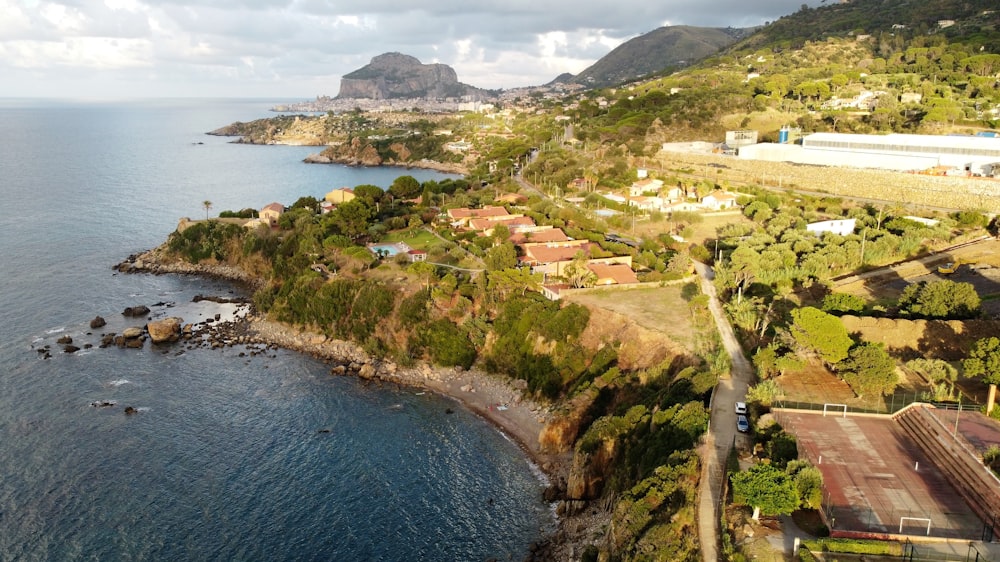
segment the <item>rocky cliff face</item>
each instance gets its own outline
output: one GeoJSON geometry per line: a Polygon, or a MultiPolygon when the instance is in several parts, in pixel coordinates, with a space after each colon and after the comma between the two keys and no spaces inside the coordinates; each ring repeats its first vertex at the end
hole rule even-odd
{"type": "Polygon", "coordinates": [[[339,99],[351,98],[358,99],[427,98],[450,98],[483,93],[479,89],[459,82],[455,71],[449,66],[442,64],[423,64],[414,57],[399,53],[387,53],[374,57],[369,64],[344,76],[341,81],[339,99]]]}

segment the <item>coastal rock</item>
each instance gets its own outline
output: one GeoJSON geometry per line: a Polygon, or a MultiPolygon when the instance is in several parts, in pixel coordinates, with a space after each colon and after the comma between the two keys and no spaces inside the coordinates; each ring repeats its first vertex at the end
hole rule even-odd
{"type": "Polygon", "coordinates": [[[125,415],[133,415],[139,412],[137,408],[131,406],[127,406],[124,410],[125,415]]]}
{"type": "Polygon", "coordinates": [[[125,329],[122,333],[122,337],[126,339],[136,339],[142,337],[143,333],[143,328],[134,326],[125,329]]]}
{"type": "Polygon", "coordinates": [[[74,345],[65,345],[63,349],[64,353],[74,353],[80,350],[80,348],[74,345]]]}
{"type": "Polygon", "coordinates": [[[328,157],[321,154],[309,154],[304,160],[305,163],[328,164],[332,163],[332,160],[328,157]]]}
{"type": "Polygon", "coordinates": [[[56,343],[62,345],[68,344],[72,344],[73,343],[73,339],[70,335],[65,335],[57,339],[56,343]]]}
{"type": "Polygon", "coordinates": [[[106,321],[102,316],[97,316],[91,320],[89,325],[91,329],[96,329],[102,327],[106,325],[106,321]]]}
{"type": "Polygon", "coordinates": [[[138,305],[140,306],[126,307],[122,313],[125,317],[139,317],[147,315],[150,313],[150,309],[144,305],[138,305]]]}
{"type": "Polygon", "coordinates": [[[167,318],[147,323],[146,328],[153,343],[165,343],[178,341],[180,337],[182,319],[178,317],[169,317],[167,318]]]}
{"type": "Polygon", "coordinates": [[[366,363],[360,367],[357,372],[359,378],[366,379],[373,379],[376,375],[376,370],[373,365],[369,363],[366,363]]]}

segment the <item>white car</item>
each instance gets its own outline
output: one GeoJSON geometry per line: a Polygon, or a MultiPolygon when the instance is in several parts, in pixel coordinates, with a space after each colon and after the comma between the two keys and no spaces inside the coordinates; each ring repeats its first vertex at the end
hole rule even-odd
{"type": "Polygon", "coordinates": [[[735,407],[735,413],[738,414],[743,414],[743,415],[747,414],[747,406],[745,402],[736,402],[735,407]]]}

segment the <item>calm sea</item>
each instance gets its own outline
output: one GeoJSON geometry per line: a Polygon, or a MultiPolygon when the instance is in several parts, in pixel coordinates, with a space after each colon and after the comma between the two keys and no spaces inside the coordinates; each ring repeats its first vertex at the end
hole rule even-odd
{"type": "Polygon", "coordinates": [[[190,304],[195,294],[229,295],[233,287],[194,278],[115,274],[110,267],[128,255],[160,244],[183,216],[204,216],[203,200],[212,201],[212,213],[324,195],[331,188],[369,183],[386,187],[402,172],[422,180],[440,176],[432,172],[308,165],[300,161],[315,148],[236,145],[202,133],[226,124],[268,116],[269,100],[177,100],[107,103],[0,100],[0,260],[0,560],[386,560],[520,560],[550,521],[538,478],[517,447],[487,424],[446,399],[405,389],[365,386],[355,379],[332,377],[326,364],[287,351],[240,357],[240,349],[86,349],[74,354],[62,353],[55,340],[68,334],[78,344],[95,342],[100,333],[130,325],[120,314],[125,307],[145,304],[157,315],[180,315],[190,323],[213,313],[212,305],[190,304]],[[110,320],[107,328],[91,331],[87,323],[98,314],[110,320]],[[94,408],[93,401],[115,401],[114,407],[94,408]],[[137,415],[125,416],[125,405],[140,409],[137,415]],[[36,351],[49,345],[51,359],[36,351]]]}

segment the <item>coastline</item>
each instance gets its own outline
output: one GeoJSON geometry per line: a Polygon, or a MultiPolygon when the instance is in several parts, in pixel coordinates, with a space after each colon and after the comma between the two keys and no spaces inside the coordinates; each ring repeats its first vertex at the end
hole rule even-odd
{"type": "MultiPolygon", "coordinates": [[[[244,318],[233,319],[229,333],[242,335],[228,341],[233,343],[271,346],[307,354],[332,364],[331,376],[354,376],[379,383],[389,383],[432,392],[451,399],[492,425],[506,437],[514,442],[525,455],[525,459],[537,472],[544,488],[542,499],[553,507],[553,526],[539,529],[539,535],[526,560],[572,559],[609,527],[610,513],[604,510],[564,510],[563,500],[575,457],[572,450],[560,453],[542,450],[540,437],[547,424],[555,415],[550,408],[525,397],[515,381],[492,375],[480,369],[438,368],[423,362],[404,368],[389,360],[372,357],[355,344],[264,318],[252,310],[244,318]]],[[[225,265],[192,264],[167,258],[163,246],[127,258],[113,268],[122,273],[193,275],[223,279],[252,288],[260,286],[262,281],[239,268],[225,265]]]]}
{"type": "MultiPolygon", "coordinates": [[[[514,381],[495,376],[478,369],[440,368],[424,363],[404,368],[389,360],[369,356],[363,349],[351,342],[329,338],[324,335],[264,318],[251,312],[247,317],[233,321],[244,325],[236,331],[246,334],[245,342],[273,346],[310,355],[334,363],[330,373],[337,375],[355,375],[362,379],[379,381],[428,390],[452,399],[493,425],[519,445],[532,462],[550,479],[565,479],[573,453],[552,454],[541,449],[539,437],[552,415],[547,407],[525,397],[514,381]]],[[[167,258],[162,246],[130,257],[113,268],[124,273],[172,274],[204,276],[223,279],[253,288],[259,286],[260,280],[237,267],[222,265],[192,264],[167,258]]]]}

